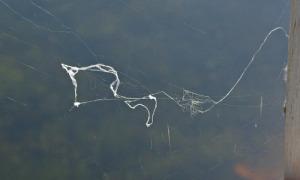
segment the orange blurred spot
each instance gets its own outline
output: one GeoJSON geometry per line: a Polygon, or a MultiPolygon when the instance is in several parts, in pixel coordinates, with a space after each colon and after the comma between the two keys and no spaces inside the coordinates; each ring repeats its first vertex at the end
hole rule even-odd
{"type": "Polygon", "coordinates": [[[277,170],[277,173],[274,169],[273,171],[260,169],[261,170],[257,170],[253,169],[248,166],[244,164],[239,163],[234,166],[234,171],[238,176],[247,180],[275,180],[279,179],[279,175],[277,170]]]}

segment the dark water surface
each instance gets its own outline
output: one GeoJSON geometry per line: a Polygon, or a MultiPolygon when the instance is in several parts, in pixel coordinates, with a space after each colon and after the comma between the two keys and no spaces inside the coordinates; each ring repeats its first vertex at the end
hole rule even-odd
{"type": "MultiPolygon", "coordinates": [[[[100,63],[112,66],[119,72],[121,83],[119,93],[126,96],[140,97],[162,90],[170,94],[177,99],[182,98],[182,89],[187,89],[196,93],[206,95],[216,100],[222,98],[234,84],[269,31],[278,26],[288,29],[289,2],[281,0],[219,0],[213,1],[202,0],[0,0],[0,180],[62,180],[66,179],[75,180],[149,180],[252,179],[278,179],[282,178],[283,154],[283,124],[282,105],[284,98],[284,84],[282,77],[287,57],[287,39],[281,31],[274,32],[256,58],[254,62],[229,97],[206,113],[193,116],[189,112],[163,96],[159,96],[158,105],[153,124],[149,129],[145,125],[147,114],[141,107],[131,110],[123,101],[116,100],[86,104],[76,108],[72,107],[74,99],[72,82],[60,64],[64,63],[76,66],[83,66],[100,63]]],[[[84,72],[77,76],[79,87],[79,96],[81,100],[91,100],[99,98],[113,98],[109,85],[113,80],[113,76],[99,72],[84,72]]]]}

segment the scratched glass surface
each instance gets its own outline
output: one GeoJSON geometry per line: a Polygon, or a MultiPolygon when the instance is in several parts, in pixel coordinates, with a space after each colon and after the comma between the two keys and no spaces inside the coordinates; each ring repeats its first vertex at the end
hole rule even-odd
{"type": "Polygon", "coordinates": [[[286,71],[289,9],[289,2],[285,0],[230,0],[224,1],[190,0],[6,0],[0,0],[0,179],[7,180],[43,179],[70,180],[96,179],[111,180],[154,180],[245,179],[281,179],[283,162],[283,130],[284,76],[286,71]]]}

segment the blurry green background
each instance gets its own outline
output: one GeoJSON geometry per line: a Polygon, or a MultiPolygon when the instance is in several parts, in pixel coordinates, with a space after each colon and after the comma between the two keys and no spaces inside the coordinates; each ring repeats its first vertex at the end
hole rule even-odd
{"type": "MultiPolygon", "coordinates": [[[[182,95],[182,88],[206,95],[218,100],[231,88],[268,32],[276,26],[288,28],[289,4],[288,0],[219,0],[213,1],[202,0],[0,0],[0,180],[30,180],[34,179],[51,180],[103,180],[185,180],[214,179],[280,179],[282,167],[283,122],[282,107],[284,96],[284,84],[282,80],[282,73],[287,57],[287,40],[281,32],[275,32],[265,46],[241,82],[226,101],[205,114],[192,117],[169,100],[160,99],[153,127],[145,128],[146,115],[143,109],[130,110],[123,102],[115,101],[93,103],[72,109],[73,97],[73,87],[68,76],[60,66],[61,63],[79,66],[101,63],[113,66],[119,71],[121,80],[120,93],[129,96],[143,96],[161,90],[166,91],[178,98],[182,95]],[[262,97],[264,105],[261,112],[259,105],[262,97]],[[171,147],[168,141],[168,126],[170,131],[171,147]]],[[[78,75],[80,100],[87,100],[111,96],[108,86],[112,77],[99,73],[83,73],[78,75]]]]}

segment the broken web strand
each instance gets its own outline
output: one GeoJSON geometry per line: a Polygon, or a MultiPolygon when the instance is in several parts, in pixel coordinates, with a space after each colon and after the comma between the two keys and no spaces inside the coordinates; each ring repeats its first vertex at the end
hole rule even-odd
{"type": "MultiPolygon", "coordinates": [[[[75,37],[88,51],[95,59],[97,61],[101,56],[98,55],[87,43],[81,36],[81,35],[68,26],[61,20],[58,17],[48,10],[44,8],[35,2],[36,1],[31,0],[31,4],[38,9],[53,18],[62,25],[63,29],[64,30],[58,30],[43,26],[36,23],[30,19],[24,16],[19,12],[9,5],[9,4],[2,0],[0,0],[0,3],[3,5],[14,14],[21,18],[24,21],[28,23],[37,29],[52,33],[62,33],[69,34],[75,37]]],[[[80,70],[84,70],[84,69],[76,67],[72,67],[67,65],[63,65],[65,66],[62,66],[68,73],[72,81],[72,83],[74,87],[74,95],[75,99],[74,104],[75,107],[79,107],[79,105],[84,104],[91,102],[102,101],[113,100],[115,99],[99,99],[83,102],[79,102],[77,99],[77,91],[78,85],[75,76],[78,72],[80,70]]],[[[115,97],[121,98],[123,97],[117,94],[116,93],[120,84],[120,82],[115,70],[111,67],[103,64],[98,64],[100,65],[104,68],[108,68],[112,70],[110,73],[114,74],[117,78],[111,85],[110,89],[113,91],[115,97]],[[116,89],[115,89],[111,86],[116,86],[116,89]]],[[[135,80],[127,75],[126,76],[126,77],[132,79],[130,80],[135,80]]],[[[154,99],[153,97],[149,97],[147,99],[154,99]]],[[[143,86],[143,88],[147,90],[148,89],[143,86]]],[[[133,109],[138,106],[134,106],[136,107],[130,107],[133,108],[133,109]]],[[[154,104],[157,104],[156,100],[154,104]]],[[[146,121],[150,123],[150,120],[146,121]]],[[[141,99],[146,99],[145,97],[141,99]]],[[[104,72],[108,72],[106,71],[101,71],[104,72]]],[[[149,112],[151,111],[146,110],[149,112]]],[[[93,71],[93,69],[90,70],[93,71]]],[[[132,99],[134,98],[129,98],[132,99]]],[[[146,125],[149,126],[151,125],[146,125]]]]}
{"type": "MultiPolygon", "coordinates": [[[[64,29],[53,29],[46,26],[41,25],[28,18],[21,13],[19,12],[3,0],[0,0],[0,4],[4,6],[11,12],[17,16],[25,22],[29,24],[35,28],[39,30],[45,31],[50,33],[67,34],[72,36],[79,41],[83,47],[87,50],[89,54],[93,56],[95,62],[98,62],[99,59],[103,58],[103,55],[100,55],[96,53],[78,32],[74,30],[69,26],[67,25],[59,18],[53,13],[49,10],[48,10],[37,3],[35,1],[31,0],[31,4],[40,11],[46,14],[55,19],[63,28],[64,29]]],[[[122,71],[118,71],[120,75],[121,74],[125,76],[129,79],[137,83],[141,87],[150,93],[148,89],[138,81],[135,79],[126,74],[121,72],[122,71]]],[[[27,66],[32,69],[34,69],[30,66],[27,66]]]]}
{"type": "MultiPolygon", "coordinates": [[[[157,98],[154,96],[150,94],[147,98],[150,100],[154,100],[155,104],[154,103],[154,108],[152,110],[152,112],[151,112],[149,107],[141,103],[139,103],[135,105],[132,106],[131,103],[135,101],[138,101],[136,100],[126,100],[125,102],[131,109],[135,109],[136,107],[141,106],[146,109],[147,113],[148,117],[147,115],[146,127],[150,127],[153,123],[154,117],[157,107],[157,98]]],[[[143,99],[146,97],[141,98],[143,99]]]]}
{"type": "Polygon", "coordinates": [[[150,94],[150,95],[138,98],[134,97],[129,97],[118,94],[118,89],[120,84],[120,80],[118,74],[118,73],[113,67],[103,64],[97,64],[83,67],[79,67],[71,66],[65,64],[61,64],[62,68],[67,72],[72,82],[74,89],[74,103],[73,103],[75,107],[79,107],[82,104],[86,104],[92,102],[100,101],[104,101],[108,99],[98,99],[90,101],[84,101],[82,102],[78,101],[78,92],[77,94],[78,84],[75,75],[80,71],[97,71],[107,73],[114,75],[115,79],[110,85],[110,89],[112,92],[114,97],[117,99],[123,100],[128,107],[132,109],[135,109],[140,106],[144,108],[147,112],[147,116],[146,127],[150,127],[153,123],[154,116],[157,108],[157,98],[154,96],[150,94]],[[152,108],[142,103],[138,103],[134,105],[132,104],[140,100],[149,100],[154,101],[154,107],[152,108]]]}
{"type": "Polygon", "coordinates": [[[274,32],[278,31],[282,31],[287,39],[289,37],[287,31],[282,27],[277,27],[273,29],[267,34],[262,42],[252,56],[249,62],[243,70],[241,74],[237,80],[231,88],[220,100],[216,101],[216,104],[218,104],[222,102],[229,96],[239,83],[244,76],[245,74],[256,58],[256,57],[262,49],[266,43],[267,41],[271,36],[274,32]]]}
{"type": "MultiPolygon", "coordinates": [[[[166,96],[171,100],[175,102],[179,106],[185,110],[190,111],[192,116],[210,111],[216,105],[221,103],[229,96],[239,83],[242,78],[255,59],[256,55],[260,52],[264,45],[274,31],[282,30],[288,38],[288,34],[283,27],[276,27],[269,32],[263,41],[253,55],[251,59],[247,65],[242,72],[238,79],[228,92],[220,99],[217,101],[213,99],[209,96],[201,95],[185,89],[183,90],[183,94],[181,99],[174,98],[166,92],[162,91],[139,98],[135,98],[122,96],[117,93],[120,82],[115,70],[111,67],[103,64],[97,64],[106,67],[114,71],[99,70],[102,72],[105,72],[113,74],[116,76],[116,80],[111,83],[110,88],[114,94],[114,97],[120,99],[125,99],[126,103],[131,109],[135,109],[136,107],[141,106],[147,110],[148,114],[148,119],[146,125],[148,128],[152,125],[155,112],[157,105],[157,99],[154,95],[162,94],[166,96]],[[130,102],[138,101],[139,100],[146,99],[155,100],[155,104],[154,109],[151,114],[147,106],[143,104],[130,105],[130,102]]],[[[65,30],[54,30],[37,24],[14,9],[8,4],[4,1],[0,0],[0,3],[5,6],[13,13],[36,28],[39,29],[54,33],[66,33],[75,36],[84,46],[97,60],[99,56],[95,53],[81,37],[77,32],[73,31],[61,21],[52,13],[39,5],[35,2],[31,0],[31,4],[40,10],[52,17],[56,20],[61,23],[65,30]]],[[[83,69],[76,67],[66,65],[62,67],[67,71],[72,81],[74,88],[74,106],[79,107],[79,105],[91,102],[101,101],[105,101],[110,99],[99,99],[83,102],[79,102],[77,99],[77,89],[78,85],[75,76],[79,70],[87,70],[88,67],[83,68],[83,69]]],[[[91,71],[95,71],[92,68],[91,71]]]]}
{"type": "MultiPolygon", "coordinates": [[[[248,70],[255,60],[257,55],[260,53],[267,41],[275,31],[282,31],[287,38],[289,37],[287,31],[282,27],[277,27],[269,31],[269,32],[259,46],[252,56],[250,60],[236,81],[226,94],[218,100],[214,100],[209,96],[198,94],[189,90],[183,89],[183,94],[181,99],[175,102],[185,110],[190,112],[191,116],[194,116],[200,113],[202,114],[207,112],[214,108],[217,104],[223,103],[229,96],[240,82],[248,70]]],[[[170,97],[164,92],[162,92],[166,95],[171,99],[173,100],[175,99],[170,97]]]]}
{"type": "Polygon", "coordinates": [[[140,98],[136,97],[129,97],[118,94],[118,89],[120,84],[120,80],[117,71],[113,67],[103,64],[97,64],[83,67],[79,67],[62,64],[62,68],[66,70],[71,80],[74,87],[74,106],[78,107],[82,104],[86,104],[92,102],[109,100],[107,99],[95,99],[95,100],[79,102],[77,96],[77,89],[78,85],[75,76],[79,71],[97,71],[111,74],[115,76],[115,80],[110,84],[110,89],[112,92],[114,97],[117,99],[123,100],[127,105],[130,109],[135,109],[140,106],[144,108],[147,112],[147,116],[146,127],[150,127],[153,123],[154,117],[157,107],[157,100],[156,95],[163,94],[172,101],[173,101],[180,107],[184,110],[190,112],[191,116],[195,116],[200,113],[202,114],[207,112],[214,108],[218,104],[222,103],[232,92],[243,78],[245,74],[256,58],[256,57],[262,49],[268,40],[275,31],[282,31],[288,39],[288,34],[286,30],[282,27],[276,27],[267,34],[262,42],[252,56],[250,60],[235,83],[223,97],[216,101],[209,96],[198,94],[187,89],[183,89],[183,94],[181,99],[178,99],[163,91],[156,92],[140,98]],[[142,103],[138,103],[134,105],[131,104],[140,100],[152,100],[156,103],[151,111],[150,107],[142,103]]]}

